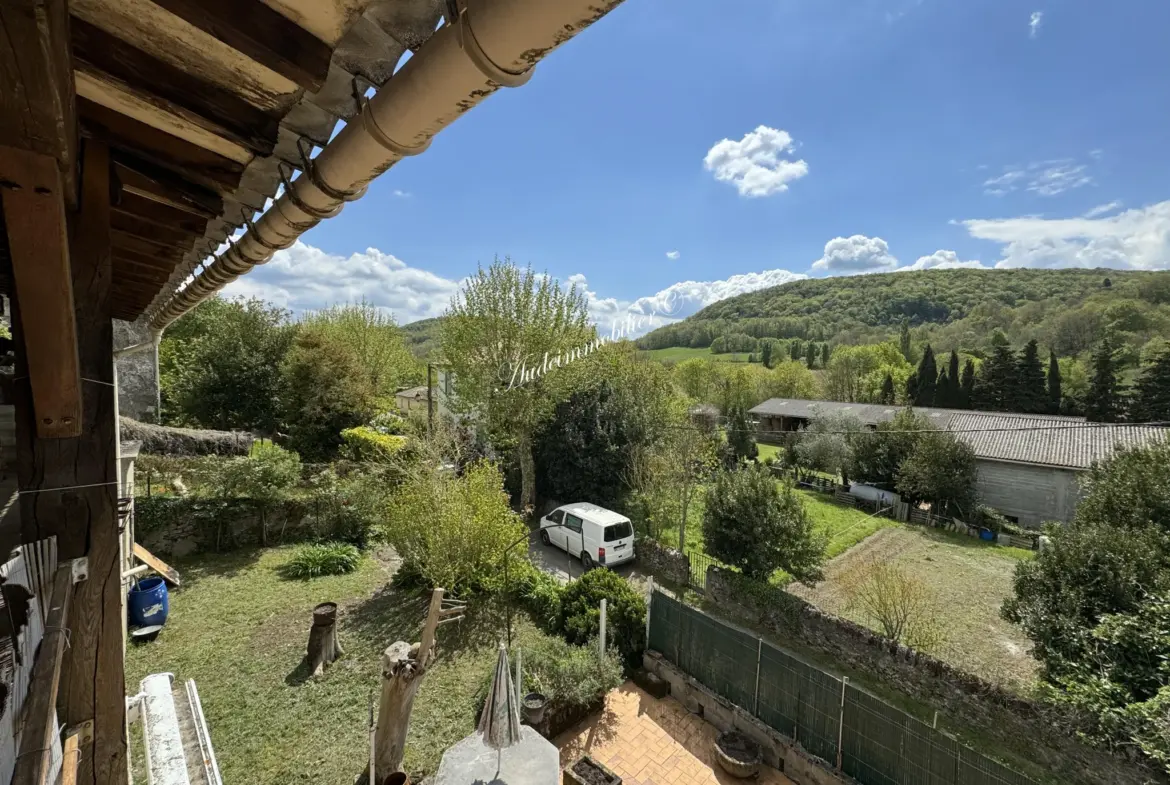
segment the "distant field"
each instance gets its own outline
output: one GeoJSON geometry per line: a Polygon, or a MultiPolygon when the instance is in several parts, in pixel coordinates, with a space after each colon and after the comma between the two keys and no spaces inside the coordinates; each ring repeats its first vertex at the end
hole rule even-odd
{"type": "Polygon", "coordinates": [[[723,362],[748,362],[749,353],[736,353],[714,354],[707,348],[672,347],[663,349],[649,350],[644,350],[638,353],[648,358],[667,364],[675,363],[698,357],[723,362]]]}

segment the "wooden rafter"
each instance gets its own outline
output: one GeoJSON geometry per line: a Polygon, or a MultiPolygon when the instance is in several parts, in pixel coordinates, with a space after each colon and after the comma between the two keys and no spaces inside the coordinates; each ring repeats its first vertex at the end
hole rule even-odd
{"type": "Polygon", "coordinates": [[[132,154],[115,152],[113,156],[115,164],[115,176],[121,185],[122,191],[142,196],[194,215],[210,219],[224,211],[224,199],[214,192],[191,183],[171,171],[132,154]]]}
{"type": "Polygon", "coordinates": [[[130,215],[147,222],[198,236],[202,236],[206,230],[208,219],[193,215],[180,209],[135,193],[123,190],[114,209],[118,213],[130,215]]]}
{"type": "Polygon", "coordinates": [[[155,3],[259,63],[312,92],[320,91],[328,74],[332,51],[328,45],[259,0],[154,0],[155,3]]]}
{"type": "Polygon", "coordinates": [[[163,111],[186,116],[209,131],[265,156],[272,154],[279,130],[278,119],[235,95],[154,57],[89,23],[75,18],[71,26],[75,67],[100,81],[118,84],[163,111]]]}
{"type": "Polygon", "coordinates": [[[0,66],[0,144],[30,151],[52,158],[58,166],[66,205],[75,206],[77,198],[77,140],[73,85],[69,51],[69,18],[66,0],[4,0],[0,5],[0,66]]]}

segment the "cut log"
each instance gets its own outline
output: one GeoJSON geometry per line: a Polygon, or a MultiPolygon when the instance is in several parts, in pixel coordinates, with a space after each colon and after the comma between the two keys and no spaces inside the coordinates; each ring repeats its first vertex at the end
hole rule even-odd
{"type": "Polygon", "coordinates": [[[310,630],[307,647],[307,655],[311,676],[316,677],[323,672],[325,665],[332,663],[344,653],[338,641],[336,633],[336,621],[337,605],[333,603],[322,603],[314,608],[312,625],[310,630]]]}

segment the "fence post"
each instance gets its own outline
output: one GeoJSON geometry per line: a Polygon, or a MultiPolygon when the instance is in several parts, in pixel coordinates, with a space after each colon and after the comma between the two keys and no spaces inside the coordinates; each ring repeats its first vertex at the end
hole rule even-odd
{"type": "Polygon", "coordinates": [[[524,694],[522,686],[523,671],[522,666],[522,649],[518,647],[516,648],[515,679],[516,705],[521,707],[524,694]]]}
{"type": "Polygon", "coordinates": [[[652,575],[648,581],[647,611],[646,615],[645,636],[645,644],[646,648],[650,648],[651,626],[651,615],[654,591],[654,583],[652,575]]]}
{"type": "Polygon", "coordinates": [[[606,598],[602,598],[600,606],[600,626],[599,649],[599,656],[604,658],[606,649],[606,619],[607,603],[606,598]]]}
{"type": "Polygon", "coordinates": [[[759,688],[761,664],[762,652],[762,637],[758,641],[757,659],[755,679],[755,688],[754,701],[753,716],[758,717],[759,695],[759,688]]]}
{"type": "Polygon", "coordinates": [[[839,723],[837,743],[837,754],[836,767],[839,772],[842,768],[843,762],[843,753],[842,749],[843,741],[843,724],[845,701],[846,691],[849,680],[847,676],[842,679],[842,686],[839,713],[839,723]]]}

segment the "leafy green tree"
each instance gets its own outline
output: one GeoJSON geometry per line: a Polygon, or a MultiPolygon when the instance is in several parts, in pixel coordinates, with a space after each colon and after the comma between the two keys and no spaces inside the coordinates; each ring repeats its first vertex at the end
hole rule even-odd
{"type": "Polygon", "coordinates": [[[1088,390],[1085,397],[1085,414],[1090,421],[1103,422],[1115,422],[1120,419],[1124,408],[1124,399],[1118,375],[1119,370],[1114,347],[1110,338],[1106,336],[1099,345],[1093,357],[1093,370],[1088,390]]]}
{"type": "Polygon", "coordinates": [[[736,462],[746,460],[754,460],[759,454],[755,439],[754,432],[745,410],[742,406],[734,406],[727,415],[727,442],[730,453],[736,462]]]}
{"type": "Polygon", "coordinates": [[[830,344],[827,342],[822,345],[821,356],[821,361],[822,367],[827,367],[831,359],[832,350],[830,344]]]}
{"type": "Polygon", "coordinates": [[[947,406],[953,408],[962,408],[961,374],[960,363],[960,359],[957,351],[952,349],[949,359],[947,372],[948,384],[947,390],[945,398],[948,401],[947,406]]]}
{"type": "Polygon", "coordinates": [[[606,600],[607,626],[607,645],[616,647],[628,664],[639,659],[645,647],[646,609],[645,599],[626,580],[612,570],[596,569],[588,572],[579,579],[566,586],[561,596],[559,622],[559,629],[571,644],[583,645],[598,637],[600,630],[600,606],[602,598],[606,600]]]}
{"type": "Polygon", "coordinates": [[[818,354],[818,350],[816,344],[810,341],[806,346],[806,353],[805,357],[806,365],[810,370],[814,368],[818,354]]]}
{"type": "Polygon", "coordinates": [[[1157,727],[1165,729],[1169,644],[1166,601],[1170,587],[1170,442],[1120,452],[1091,468],[1082,484],[1084,495],[1072,523],[1046,530],[1051,542],[1033,559],[1017,564],[1013,595],[1004,603],[1003,617],[1023,627],[1043,668],[1042,677],[1057,690],[1053,693],[1093,718],[1088,735],[1115,745],[1136,744],[1166,767],[1170,750],[1157,727]]]}
{"type": "Polygon", "coordinates": [[[1061,386],[1062,381],[1058,359],[1054,351],[1050,351],[1049,366],[1047,376],[1047,412],[1051,414],[1059,414],[1061,410],[1062,393],[1061,386]]]}
{"type": "Polygon", "coordinates": [[[552,414],[556,403],[546,389],[546,374],[522,383],[514,383],[528,369],[548,370],[548,362],[563,352],[586,346],[596,335],[588,325],[585,297],[574,285],[565,290],[551,276],[537,276],[531,268],[522,270],[509,260],[495,260],[485,271],[482,267],[466,281],[460,294],[455,297],[444,319],[442,331],[443,354],[454,380],[455,407],[468,411],[478,411],[496,442],[515,453],[522,477],[521,507],[533,505],[536,486],[533,441],[536,431],[552,414]]]}
{"type": "Polygon", "coordinates": [[[257,299],[233,300],[215,297],[206,301],[176,322],[165,332],[159,348],[159,369],[163,420],[171,424],[228,430],[241,429],[271,435],[279,431],[281,420],[280,398],[282,381],[278,371],[290,346],[295,330],[288,320],[288,312],[257,299]]]}
{"type": "Polygon", "coordinates": [[[877,400],[885,375],[892,374],[896,381],[908,374],[910,367],[892,343],[853,346],[843,345],[836,348],[832,353],[829,365],[823,375],[826,396],[831,400],[848,402],[877,400]]]}
{"type": "Polygon", "coordinates": [[[380,400],[380,409],[394,408],[394,394],[399,389],[424,382],[424,366],[407,348],[403,334],[390,315],[363,299],[357,303],[338,305],[307,314],[302,321],[306,327],[317,330],[329,343],[346,347],[367,375],[369,388],[380,400]]]}
{"type": "Polygon", "coordinates": [[[284,409],[290,444],[301,455],[311,461],[332,460],[342,443],[341,431],[367,423],[377,413],[376,398],[371,388],[369,376],[350,347],[330,340],[322,330],[306,328],[299,330],[281,369],[284,385],[284,409]]]}
{"type": "Polygon", "coordinates": [[[905,389],[907,403],[913,405],[918,397],[918,378],[916,373],[912,373],[906,380],[905,389]]]}
{"type": "Polygon", "coordinates": [[[997,343],[991,356],[984,362],[977,382],[975,408],[987,411],[1011,412],[1017,410],[1017,387],[1016,380],[1017,368],[1016,359],[1007,343],[997,343]]]}
{"type": "Polygon", "coordinates": [[[698,401],[709,403],[716,401],[722,380],[718,370],[713,362],[704,358],[694,358],[675,364],[672,374],[674,381],[685,394],[698,401]]]}
{"type": "Polygon", "coordinates": [[[761,347],[761,361],[765,368],[771,369],[772,365],[772,353],[773,343],[770,341],[764,341],[761,347]]]}
{"type": "Polygon", "coordinates": [[[823,416],[814,410],[815,415],[806,430],[802,431],[796,448],[802,463],[810,468],[840,476],[844,484],[849,484],[849,473],[853,459],[853,441],[863,430],[861,422],[855,415],[834,412],[823,416]]]}
{"type": "Polygon", "coordinates": [[[977,475],[976,461],[973,449],[950,433],[937,431],[920,435],[911,453],[901,464],[896,477],[896,488],[899,493],[911,499],[929,500],[940,514],[951,515],[964,519],[974,514],[976,502],[975,490],[977,475]]]}
{"type": "Polygon", "coordinates": [[[931,426],[925,418],[915,413],[913,409],[907,408],[898,412],[892,420],[878,424],[873,431],[863,430],[853,439],[851,475],[861,481],[891,490],[895,487],[900,467],[914,452],[922,435],[916,431],[930,430],[931,426]]]}
{"type": "Polygon", "coordinates": [[[1136,385],[1133,408],[1135,419],[1141,422],[1170,422],[1170,349],[1155,358],[1144,370],[1136,385]]]}
{"type": "Polygon", "coordinates": [[[931,406],[935,405],[938,371],[932,348],[928,343],[924,350],[923,355],[917,367],[916,374],[917,383],[916,396],[912,403],[918,406],[931,406]]]}
{"type": "Polygon", "coordinates": [[[896,400],[896,395],[894,382],[891,374],[887,372],[884,378],[880,395],[879,403],[889,405],[893,405],[896,400]]]}
{"type": "Polygon", "coordinates": [[[1026,413],[1042,414],[1048,409],[1049,403],[1044,370],[1040,359],[1037,341],[1033,339],[1029,341],[1021,352],[1017,363],[1016,376],[1015,411],[1026,413]]]}
{"type": "Polygon", "coordinates": [[[793,339],[790,343],[789,350],[790,348],[790,360],[797,361],[801,359],[803,355],[801,342],[797,339],[793,339]]]}
{"type": "Polygon", "coordinates": [[[968,359],[964,365],[960,384],[958,408],[968,409],[972,408],[975,397],[976,374],[974,360],[968,359]]]}
{"type": "Polygon", "coordinates": [[[909,326],[909,320],[903,317],[900,327],[899,348],[902,355],[907,362],[912,362],[911,351],[911,336],[909,326]]]}
{"type": "Polygon", "coordinates": [[[935,390],[934,407],[951,408],[953,405],[950,397],[951,385],[946,369],[942,369],[939,373],[935,386],[935,390]]]}
{"type": "Polygon", "coordinates": [[[721,472],[707,490],[703,522],[703,537],[707,553],[728,564],[740,568],[747,577],[766,582],[777,569],[783,569],[802,583],[813,583],[821,578],[826,542],[823,536],[816,533],[814,524],[789,482],[778,483],[764,467],[750,466],[741,471],[721,472]]]}

